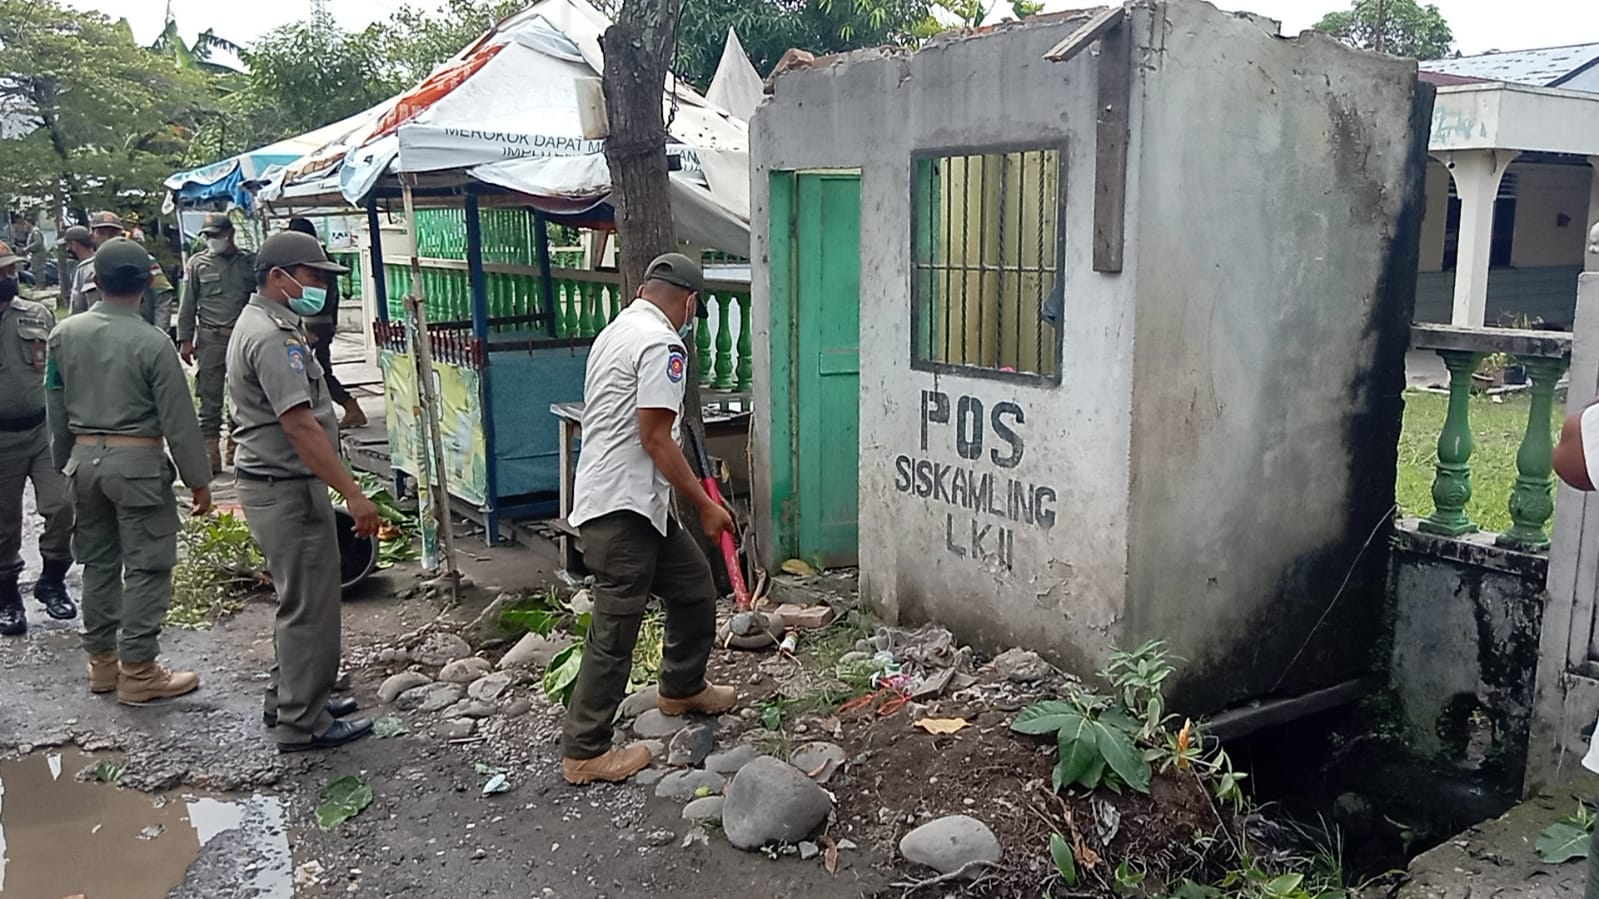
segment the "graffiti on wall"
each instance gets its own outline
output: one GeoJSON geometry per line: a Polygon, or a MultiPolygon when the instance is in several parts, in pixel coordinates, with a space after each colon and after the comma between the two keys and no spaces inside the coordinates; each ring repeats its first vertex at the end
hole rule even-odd
{"type": "MultiPolygon", "coordinates": [[[[479,376],[475,370],[434,362],[435,390],[440,399],[442,441],[449,492],[454,496],[479,506],[487,505],[487,466],[479,376]]],[[[385,350],[380,353],[380,364],[384,377],[387,408],[387,425],[392,467],[413,475],[417,474],[422,456],[414,410],[418,407],[416,368],[411,354],[385,350]]]]}
{"type": "Polygon", "coordinates": [[[974,395],[951,396],[940,390],[921,390],[919,454],[899,454],[894,461],[894,487],[898,493],[923,499],[944,512],[944,550],[951,555],[1008,572],[1015,570],[1015,535],[1020,528],[1050,529],[1055,525],[1057,492],[1053,486],[1031,482],[1017,472],[1025,457],[1025,408],[1013,401],[988,402],[974,395]]]}

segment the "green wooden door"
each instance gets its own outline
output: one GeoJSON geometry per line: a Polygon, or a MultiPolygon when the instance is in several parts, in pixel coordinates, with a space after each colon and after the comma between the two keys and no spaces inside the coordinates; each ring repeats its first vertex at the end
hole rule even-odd
{"type": "Polygon", "coordinates": [[[787,555],[832,565],[854,565],[858,559],[860,190],[859,173],[776,173],[772,180],[772,309],[774,508],[778,510],[777,541],[787,555]]]}

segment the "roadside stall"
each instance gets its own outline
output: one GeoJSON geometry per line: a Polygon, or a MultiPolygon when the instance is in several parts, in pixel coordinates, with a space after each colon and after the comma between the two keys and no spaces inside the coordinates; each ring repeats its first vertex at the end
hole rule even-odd
{"type": "MultiPolygon", "coordinates": [[[[580,109],[603,68],[597,39],[609,22],[583,0],[544,0],[505,20],[390,105],[368,126],[292,163],[258,195],[269,209],[351,206],[365,209],[375,335],[385,383],[390,463],[397,477],[441,469],[451,497],[479,514],[492,543],[506,520],[558,517],[563,450],[551,406],[580,401],[585,362],[593,337],[623,306],[617,273],[556,265],[551,244],[552,226],[607,230],[614,228],[603,140],[585,138],[580,109]],[[418,368],[404,297],[423,295],[441,437],[438,452],[431,452],[419,421],[418,368]],[[406,234],[384,226],[409,201],[406,234]]],[[[747,126],[682,85],[662,96],[669,120],[673,202],[679,238],[693,247],[745,257],[748,252],[747,126]]],[[[712,282],[720,333],[704,332],[708,379],[730,389],[749,380],[749,353],[735,362],[733,345],[749,341],[748,275],[741,280],[712,282]]]]}

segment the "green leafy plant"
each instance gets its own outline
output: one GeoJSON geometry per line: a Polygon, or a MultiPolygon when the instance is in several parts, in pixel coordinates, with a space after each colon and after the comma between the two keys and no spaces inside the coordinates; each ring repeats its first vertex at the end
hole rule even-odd
{"type": "Polygon", "coordinates": [[[104,783],[115,784],[119,782],[125,772],[123,766],[107,761],[101,761],[94,766],[91,773],[95,780],[104,783]]]}
{"type": "MultiPolygon", "coordinates": [[[[554,656],[546,668],[541,685],[546,697],[568,707],[580,669],[593,612],[577,612],[552,589],[541,596],[532,598],[524,604],[501,612],[501,619],[505,624],[547,637],[558,630],[571,633],[573,642],[554,656]]],[[[628,690],[632,691],[655,681],[659,677],[664,647],[664,619],[658,612],[645,615],[636,643],[628,690]]]]}
{"type": "Polygon", "coordinates": [[[1044,700],[1023,709],[1012,723],[1012,730],[1021,733],[1035,735],[1055,734],[1060,755],[1053,773],[1054,789],[1059,790],[1068,785],[1079,785],[1091,790],[1103,786],[1116,791],[1121,783],[1141,792],[1148,792],[1152,772],[1149,763],[1142,758],[1133,741],[1137,725],[1112,708],[1090,714],[1066,700],[1044,700]]]}
{"type": "Polygon", "coordinates": [[[330,831],[368,807],[374,799],[374,794],[367,784],[353,775],[345,775],[329,783],[319,794],[320,801],[316,811],[316,819],[321,830],[330,831]]]}
{"type": "Polygon", "coordinates": [[[1588,857],[1593,836],[1595,821],[1594,813],[1580,803],[1575,813],[1552,824],[1540,834],[1535,847],[1540,859],[1546,863],[1559,864],[1588,857]]]}
{"type": "Polygon", "coordinates": [[[1051,835],[1049,843],[1050,854],[1058,872],[1068,887],[1075,887],[1077,883],[1077,876],[1075,858],[1072,848],[1064,836],[1058,832],[1051,835]]]}
{"type": "Polygon", "coordinates": [[[241,609],[244,597],[265,585],[260,573],[265,567],[264,558],[254,543],[243,518],[225,512],[199,517],[185,517],[178,535],[178,558],[172,574],[172,598],[166,618],[168,626],[193,629],[207,626],[221,615],[241,609]]]}

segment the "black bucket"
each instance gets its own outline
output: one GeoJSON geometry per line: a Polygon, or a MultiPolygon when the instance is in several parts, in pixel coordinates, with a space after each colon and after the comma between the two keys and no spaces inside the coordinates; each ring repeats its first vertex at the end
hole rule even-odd
{"type": "Polygon", "coordinates": [[[364,581],[376,569],[379,553],[379,547],[377,538],[357,536],[354,530],[355,521],[343,505],[335,505],[335,511],[339,550],[341,590],[347,591],[364,581]]]}

